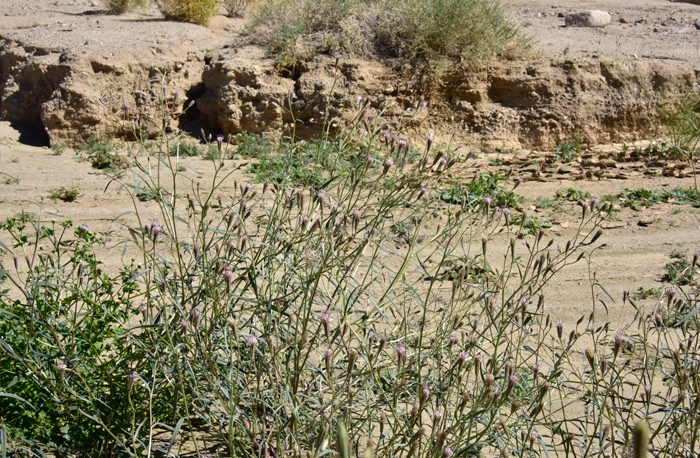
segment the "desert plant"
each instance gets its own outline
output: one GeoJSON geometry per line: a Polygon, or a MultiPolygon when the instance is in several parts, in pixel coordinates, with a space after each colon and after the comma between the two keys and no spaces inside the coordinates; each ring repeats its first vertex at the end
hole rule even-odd
{"type": "Polygon", "coordinates": [[[65,202],[70,202],[75,201],[80,194],[80,187],[75,187],[69,188],[61,187],[57,189],[49,189],[49,197],[53,199],[59,199],[65,202]]]}
{"type": "Polygon", "coordinates": [[[148,2],[147,0],[104,0],[105,5],[108,11],[113,14],[122,14],[140,7],[144,7],[147,6],[148,2]]]}
{"type": "Polygon", "coordinates": [[[112,171],[117,169],[124,168],[128,165],[128,161],[116,151],[111,138],[100,139],[91,136],[87,139],[86,143],[75,150],[76,154],[85,160],[91,162],[92,166],[98,169],[112,171]]]}
{"type": "Polygon", "coordinates": [[[189,22],[197,24],[207,25],[209,21],[219,10],[219,0],[154,0],[160,11],[166,19],[189,22]]]}
{"type": "Polygon", "coordinates": [[[248,6],[249,2],[248,0],[220,0],[220,3],[224,10],[227,16],[232,17],[244,17],[246,10],[248,6]]]}
{"type": "Polygon", "coordinates": [[[509,48],[523,48],[527,41],[520,35],[516,26],[509,20],[498,2],[490,0],[378,0],[357,2],[348,0],[297,0],[293,1],[267,0],[254,10],[250,27],[254,40],[268,47],[283,67],[290,67],[319,53],[331,54],[339,51],[357,54],[372,54],[379,57],[398,58],[410,61],[427,63],[430,71],[436,70],[447,62],[459,62],[465,65],[480,65],[509,48]]]}

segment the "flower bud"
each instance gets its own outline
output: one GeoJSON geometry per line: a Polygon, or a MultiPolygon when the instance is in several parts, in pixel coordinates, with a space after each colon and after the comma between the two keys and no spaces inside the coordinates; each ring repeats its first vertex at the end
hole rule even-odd
{"type": "Polygon", "coordinates": [[[132,390],[138,378],[138,373],[135,371],[129,375],[127,382],[127,388],[129,392],[132,390]]]}

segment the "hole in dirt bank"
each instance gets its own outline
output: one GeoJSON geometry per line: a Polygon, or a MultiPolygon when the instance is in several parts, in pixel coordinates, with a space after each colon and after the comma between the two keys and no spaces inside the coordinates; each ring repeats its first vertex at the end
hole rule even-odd
{"type": "Polygon", "coordinates": [[[40,147],[50,147],[50,137],[43,126],[37,126],[15,121],[10,121],[10,126],[19,133],[19,143],[29,146],[40,147]]]}
{"type": "Polygon", "coordinates": [[[199,82],[185,91],[186,99],[183,104],[183,109],[187,110],[180,116],[179,121],[178,128],[196,138],[201,138],[201,132],[203,131],[208,135],[215,135],[220,133],[220,126],[216,125],[212,125],[211,121],[207,117],[202,115],[198,105],[197,100],[205,95],[206,88],[203,82],[199,82]],[[191,107],[187,108],[192,102],[194,102],[191,107]]]}

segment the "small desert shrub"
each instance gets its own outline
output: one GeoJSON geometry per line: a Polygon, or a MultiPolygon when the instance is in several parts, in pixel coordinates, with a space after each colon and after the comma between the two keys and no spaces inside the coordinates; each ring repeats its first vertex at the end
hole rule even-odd
{"type": "Polygon", "coordinates": [[[87,139],[86,144],[76,149],[76,154],[85,160],[89,161],[94,168],[110,171],[126,167],[128,162],[123,156],[118,153],[114,147],[111,139],[99,139],[95,137],[91,137],[87,139]]]}
{"type": "Polygon", "coordinates": [[[220,3],[228,17],[244,17],[247,8],[250,0],[220,0],[220,3]]]}
{"type": "Polygon", "coordinates": [[[180,21],[191,22],[197,24],[207,25],[210,19],[219,12],[219,0],[154,0],[156,4],[165,18],[180,21]]]}
{"type": "Polygon", "coordinates": [[[148,5],[148,0],[104,0],[107,10],[113,14],[122,14],[140,7],[144,7],[148,5]]]}
{"type": "Polygon", "coordinates": [[[69,188],[61,187],[61,188],[49,190],[49,197],[53,199],[59,199],[65,202],[71,202],[75,201],[80,194],[80,187],[75,187],[69,188]]]}
{"type": "Polygon", "coordinates": [[[373,0],[362,1],[340,0],[297,0],[293,1],[267,0],[254,11],[250,28],[255,41],[267,46],[283,66],[290,66],[320,53],[343,52],[357,54],[372,54],[379,57],[398,58],[414,62],[427,62],[433,69],[447,62],[460,62],[466,65],[479,65],[510,48],[523,48],[526,44],[516,26],[509,20],[497,1],[491,0],[373,0]]]}

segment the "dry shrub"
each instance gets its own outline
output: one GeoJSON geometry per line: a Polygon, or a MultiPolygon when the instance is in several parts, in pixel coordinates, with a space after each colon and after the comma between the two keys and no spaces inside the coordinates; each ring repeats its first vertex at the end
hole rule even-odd
{"type": "Polygon", "coordinates": [[[155,0],[158,7],[165,18],[174,20],[190,22],[198,24],[207,25],[212,16],[219,12],[219,5],[218,0],[155,0]]]}
{"type": "Polygon", "coordinates": [[[143,7],[147,5],[147,0],[105,0],[105,5],[108,11],[114,14],[122,14],[137,8],[139,7],[143,7]]]}
{"type": "Polygon", "coordinates": [[[220,0],[220,3],[228,17],[244,17],[246,10],[248,6],[249,2],[248,0],[220,0]]]}
{"type": "Polygon", "coordinates": [[[517,26],[508,19],[504,10],[496,0],[369,0],[360,2],[345,0],[322,1],[318,0],[266,0],[254,13],[251,28],[253,40],[268,47],[271,53],[276,54],[281,64],[285,65],[309,58],[318,53],[334,53],[338,51],[360,55],[371,54],[378,57],[400,59],[414,63],[423,62],[433,69],[448,62],[448,68],[457,62],[470,66],[482,64],[497,55],[528,47],[528,40],[519,31],[517,26]]]}

